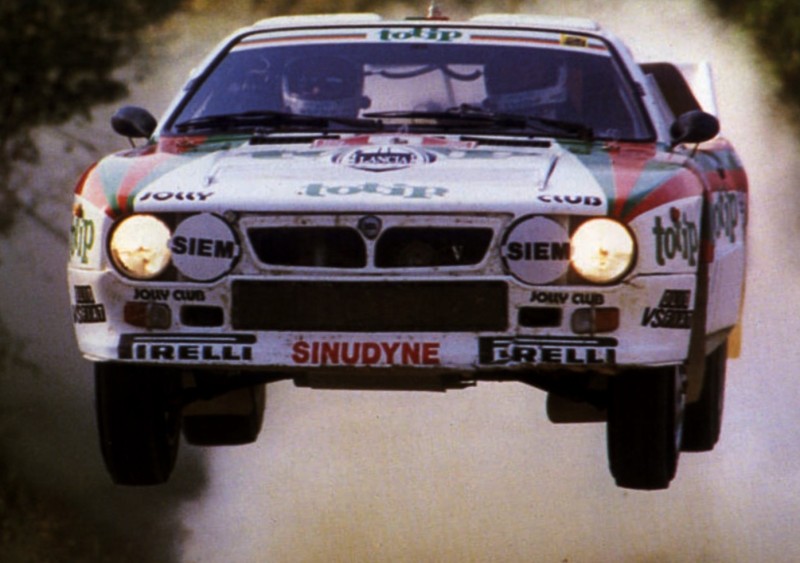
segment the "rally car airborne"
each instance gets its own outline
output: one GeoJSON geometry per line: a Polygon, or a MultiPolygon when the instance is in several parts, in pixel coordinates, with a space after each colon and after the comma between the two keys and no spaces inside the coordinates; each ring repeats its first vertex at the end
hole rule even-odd
{"type": "Polygon", "coordinates": [[[159,123],[144,109],[125,106],[111,120],[117,133],[147,142],[99,161],[85,173],[76,187],[69,278],[77,339],[82,353],[94,363],[101,451],[113,481],[124,485],[165,482],[174,466],[181,431],[189,443],[211,445],[253,442],[260,432],[266,383],[282,379],[313,387],[436,389],[460,388],[482,380],[522,381],[548,392],[547,412],[552,422],[607,421],[609,468],[619,487],[665,489],[675,475],[679,452],[712,450],[720,433],[728,338],[738,321],[743,292],[748,182],[736,153],[719,134],[708,69],[661,63],[636,64],[621,42],[589,20],[494,14],[457,22],[438,17],[389,21],[369,13],[328,16],[273,18],[234,33],[196,71],[159,123]]]}

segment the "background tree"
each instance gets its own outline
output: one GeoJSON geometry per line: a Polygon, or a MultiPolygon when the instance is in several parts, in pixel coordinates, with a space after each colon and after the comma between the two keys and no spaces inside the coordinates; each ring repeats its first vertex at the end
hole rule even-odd
{"type": "Polygon", "coordinates": [[[800,126],[800,10],[797,0],[707,0],[716,15],[742,26],[754,39],[767,66],[778,82],[778,97],[791,111],[796,126],[800,126]]]}
{"type": "MultiPolygon", "coordinates": [[[[0,181],[0,237],[7,238],[16,218],[24,213],[34,219],[40,227],[66,241],[66,232],[39,215],[32,189],[21,170],[39,161],[38,130],[67,140],[69,134],[56,127],[79,115],[89,118],[92,107],[124,98],[128,90],[126,73],[116,72],[144,48],[144,32],[180,8],[184,0],[0,0],[0,181]]],[[[164,538],[172,536],[176,516],[170,507],[190,492],[180,491],[160,502],[158,497],[147,499],[160,518],[144,515],[136,499],[115,498],[127,520],[135,512],[142,530],[135,530],[135,542],[124,528],[106,524],[115,520],[84,512],[85,507],[59,491],[45,490],[33,482],[19,453],[9,445],[14,437],[14,417],[5,412],[0,414],[0,558],[4,561],[115,561],[178,561],[177,547],[164,547],[164,538]]],[[[0,393],[8,396],[9,388],[19,387],[18,378],[46,377],[23,354],[24,344],[0,318],[0,393]]],[[[20,279],[3,279],[3,283],[25,283],[20,279]]],[[[72,139],[76,142],[90,144],[92,140],[72,139]]],[[[115,491],[104,490],[103,494],[110,498],[115,491]]]]}
{"type": "Polygon", "coordinates": [[[62,124],[75,115],[88,116],[91,108],[97,104],[121,99],[127,92],[126,84],[114,76],[114,71],[129,61],[140,49],[140,32],[178,9],[184,0],[69,0],[3,0],[0,4],[0,84],[0,218],[0,235],[8,232],[15,216],[25,205],[9,184],[12,167],[19,162],[36,163],[39,154],[32,133],[37,126],[62,124]]]}

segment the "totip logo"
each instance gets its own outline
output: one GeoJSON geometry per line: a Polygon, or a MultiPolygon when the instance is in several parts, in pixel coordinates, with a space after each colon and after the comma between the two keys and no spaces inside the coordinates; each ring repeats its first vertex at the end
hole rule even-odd
{"type": "Polygon", "coordinates": [[[90,252],[94,247],[96,235],[95,234],[95,224],[93,220],[85,219],[82,215],[73,217],[70,240],[70,251],[71,257],[78,258],[83,265],[89,263],[89,256],[90,252]]]}
{"type": "Polygon", "coordinates": [[[358,148],[336,155],[333,160],[335,163],[345,165],[356,169],[374,172],[383,172],[403,169],[422,164],[428,164],[436,161],[436,156],[432,153],[407,147],[389,146],[381,146],[379,147],[358,148]]]}
{"type": "Polygon", "coordinates": [[[689,219],[686,213],[677,208],[672,207],[669,214],[669,223],[664,222],[660,216],[656,216],[652,230],[655,242],[655,257],[658,265],[663,266],[674,260],[683,260],[690,266],[696,266],[700,247],[700,236],[697,223],[689,219]]]}

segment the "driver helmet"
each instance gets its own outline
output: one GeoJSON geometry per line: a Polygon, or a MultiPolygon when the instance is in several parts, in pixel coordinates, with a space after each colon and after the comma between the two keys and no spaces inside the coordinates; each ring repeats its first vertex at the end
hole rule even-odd
{"type": "Polygon", "coordinates": [[[514,53],[499,57],[487,65],[485,73],[486,88],[488,97],[483,105],[497,112],[555,118],[559,109],[565,105],[568,99],[567,84],[568,72],[566,62],[563,58],[545,54],[514,53]]]}
{"type": "Polygon", "coordinates": [[[359,110],[369,106],[369,99],[363,96],[364,73],[356,64],[342,57],[332,56],[319,56],[294,59],[286,64],[282,84],[282,91],[284,103],[288,110],[296,114],[333,117],[357,117],[359,110]]]}

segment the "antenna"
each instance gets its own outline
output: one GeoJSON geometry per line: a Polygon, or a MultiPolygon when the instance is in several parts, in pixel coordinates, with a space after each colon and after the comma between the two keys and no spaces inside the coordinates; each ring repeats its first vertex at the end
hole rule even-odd
{"type": "Polygon", "coordinates": [[[428,9],[427,14],[425,19],[434,20],[445,20],[450,19],[444,16],[442,11],[439,7],[436,0],[431,0],[428,9]]]}

